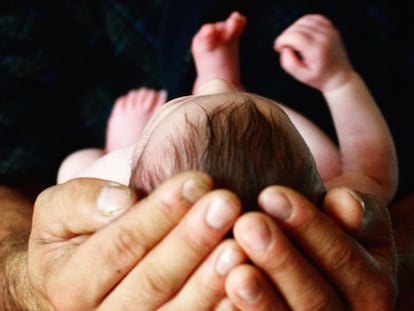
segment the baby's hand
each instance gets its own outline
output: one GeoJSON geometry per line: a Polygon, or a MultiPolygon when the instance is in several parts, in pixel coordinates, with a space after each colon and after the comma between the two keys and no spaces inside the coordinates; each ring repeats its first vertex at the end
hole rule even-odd
{"type": "Polygon", "coordinates": [[[353,70],[344,47],[339,33],[328,19],[321,15],[306,15],[299,19],[276,38],[274,45],[274,49],[280,53],[280,62],[283,69],[299,81],[317,89],[322,92],[326,92],[342,85],[353,70]]]}

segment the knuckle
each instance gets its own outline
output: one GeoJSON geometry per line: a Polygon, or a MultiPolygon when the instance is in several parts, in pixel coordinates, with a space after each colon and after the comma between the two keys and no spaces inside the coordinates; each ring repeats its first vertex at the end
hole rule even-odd
{"type": "Polygon", "coordinates": [[[154,206],[154,207],[163,219],[163,222],[159,222],[161,223],[165,222],[166,225],[170,226],[176,223],[182,215],[184,213],[185,213],[190,206],[183,197],[177,195],[177,194],[170,191],[158,192],[161,188],[160,188],[149,195],[145,200],[146,204],[154,206]]]}
{"type": "MultiPolygon", "coordinates": [[[[56,198],[54,196],[57,189],[63,187],[60,185],[56,185],[56,186],[48,188],[42,191],[37,197],[34,203],[34,212],[35,216],[38,215],[48,214],[44,211],[51,205],[50,202],[56,202],[52,199],[56,198]]],[[[61,195],[61,192],[57,192],[57,193],[61,195]]]]}
{"type": "Polygon", "coordinates": [[[331,302],[327,295],[313,295],[312,298],[307,301],[303,301],[302,311],[306,311],[328,310],[331,309],[331,302]]]}
{"type": "Polygon", "coordinates": [[[212,235],[204,234],[203,233],[200,229],[200,232],[195,231],[190,229],[192,228],[188,228],[186,231],[184,239],[185,239],[185,243],[188,247],[189,250],[193,253],[197,253],[209,251],[215,243],[216,241],[212,235]]]}
{"type": "Polygon", "coordinates": [[[219,298],[223,296],[224,280],[222,279],[217,279],[216,275],[209,274],[203,277],[202,277],[198,280],[195,281],[198,283],[196,287],[203,288],[205,295],[202,296],[208,296],[208,299],[212,299],[214,300],[219,298]]]}
{"type": "Polygon", "coordinates": [[[134,231],[133,228],[127,228],[121,225],[118,227],[119,231],[113,236],[112,240],[114,244],[113,249],[116,254],[117,262],[123,258],[129,262],[129,259],[139,260],[146,253],[146,249],[144,245],[139,242],[142,241],[147,241],[146,237],[145,237],[143,232],[138,231],[134,231]]]}
{"type": "Polygon", "coordinates": [[[268,255],[273,257],[267,257],[261,258],[261,262],[262,261],[264,265],[268,265],[268,267],[273,273],[277,273],[286,271],[295,270],[295,267],[300,266],[300,261],[297,256],[294,255],[290,250],[286,250],[286,249],[282,247],[281,249],[276,250],[277,256],[273,256],[270,254],[268,255]]]}
{"type": "Polygon", "coordinates": [[[140,299],[143,304],[151,305],[153,301],[161,301],[164,297],[169,298],[175,291],[175,287],[173,287],[178,285],[170,279],[167,274],[163,272],[161,267],[156,267],[152,266],[145,269],[145,274],[140,279],[140,286],[142,290],[140,292],[140,299]]]}
{"type": "MultiPolygon", "coordinates": [[[[353,249],[346,247],[341,247],[341,244],[332,239],[332,241],[329,245],[324,255],[327,261],[327,265],[331,271],[337,271],[342,270],[346,268],[350,268],[354,267],[352,270],[359,268],[356,264],[357,261],[353,261],[353,249]]],[[[355,272],[357,271],[352,271],[355,272]]]]}

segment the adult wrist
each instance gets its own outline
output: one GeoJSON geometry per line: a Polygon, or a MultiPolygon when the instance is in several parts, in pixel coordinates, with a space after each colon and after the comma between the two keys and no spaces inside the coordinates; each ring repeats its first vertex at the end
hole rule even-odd
{"type": "Polygon", "coordinates": [[[1,310],[8,311],[46,311],[50,310],[40,303],[40,301],[36,296],[28,276],[27,265],[27,249],[29,232],[23,232],[25,233],[11,234],[1,239],[0,244],[0,304],[1,310]]]}

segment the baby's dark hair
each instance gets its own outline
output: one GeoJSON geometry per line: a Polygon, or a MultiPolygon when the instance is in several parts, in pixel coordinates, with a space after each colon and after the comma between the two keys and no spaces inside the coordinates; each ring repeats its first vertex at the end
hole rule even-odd
{"type": "Polygon", "coordinates": [[[257,209],[257,202],[258,194],[266,187],[270,185],[281,185],[293,188],[306,196],[314,203],[319,205],[325,193],[324,188],[313,158],[309,150],[298,133],[296,138],[292,137],[286,129],[286,121],[292,126],[286,115],[281,110],[277,109],[266,117],[257,107],[254,101],[246,95],[242,103],[238,102],[218,108],[212,111],[203,110],[206,114],[195,120],[185,119],[186,126],[184,131],[173,131],[169,137],[165,137],[165,143],[149,154],[144,150],[136,161],[132,170],[130,186],[140,193],[149,193],[167,178],[179,172],[187,170],[199,170],[207,172],[213,179],[216,188],[224,188],[232,191],[238,195],[242,202],[244,211],[257,209]]]}

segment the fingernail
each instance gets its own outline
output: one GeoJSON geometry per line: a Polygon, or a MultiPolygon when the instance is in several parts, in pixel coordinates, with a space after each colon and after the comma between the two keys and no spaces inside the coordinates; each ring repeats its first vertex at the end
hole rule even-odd
{"type": "Polygon", "coordinates": [[[360,229],[364,228],[368,220],[367,209],[365,203],[359,195],[355,192],[349,189],[346,189],[346,190],[354,199],[358,201],[361,210],[362,220],[362,228],[360,229]]]}
{"type": "Polygon", "coordinates": [[[225,199],[221,197],[214,197],[212,201],[209,205],[205,217],[206,221],[208,225],[212,228],[217,230],[221,229],[227,225],[237,216],[237,212],[236,205],[229,199],[225,199]]]}
{"type": "Polygon", "coordinates": [[[262,194],[261,201],[263,209],[272,216],[278,219],[283,221],[288,219],[291,217],[293,209],[291,203],[284,193],[282,193],[277,190],[269,189],[262,194]]]}
{"type": "Polygon", "coordinates": [[[269,227],[267,223],[264,219],[259,218],[249,221],[249,223],[245,225],[245,228],[241,232],[241,238],[247,246],[249,248],[256,251],[264,251],[268,248],[272,241],[271,233],[271,229],[269,227]]]}
{"type": "Polygon", "coordinates": [[[226,247],[228,248],[223,249],[220,254],[216,263],[216,270],[218,274],[222,276],[226,276],[230,271],[230,270],[238,264],[242,263],[244,259],[244,257],[242,254],[231,247],[226,247]]]}
{"type": "Polygon", "coordinates": [[[250,304],[256,302],[259,297],[260,293],[260,284],[256,278],[255,278],[250,281],[250,286],[244,286],[237,289],[237,293],[241,299],[242,298],[245,301],[250,304]]]}
{"type": "Polygon", "coordinates": [[[201,179],[197,177],[193,177],[185,182],[183,185],[182,190],[182,196],[184,200],[191,204],[195,203],[195,202],[210,190],[211,190],[209,186],[201,179]]]}
{"type": "Polygon", "coordinates": [[[361,209],[364,212],[366,209],[366,207],[364,202],[359,195],[355,192],[349,189],[346,189],[347,192],[355,199],[359,202],[361,209]]]}
{"type": "Polygon", "coordinates": [[[97,202],[97,208],[101,215],[108,217],[114,213],[121,210],[129,208],[131,205],[131,199],[132,197],[130,189],[124,186],[114,183],[110,183],[104,187],[99,195],[97,202]]]}

